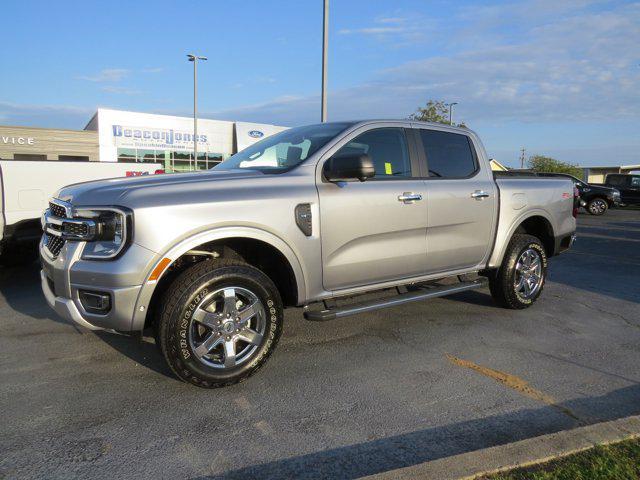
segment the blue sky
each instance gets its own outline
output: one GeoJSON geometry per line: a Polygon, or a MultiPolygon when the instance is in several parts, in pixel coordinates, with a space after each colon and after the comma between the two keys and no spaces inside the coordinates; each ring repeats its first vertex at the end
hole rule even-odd
{"type": "MultiPolygon", "coordinates": [[[[525,0],[518,2],[332,0],[330,12],[329,119],[404,118],[430,98],[459,103],[453,113],[481,135],[489,154],[507,165],[516,166],[520,148],[583,165],[640,164],[640,2],[581,0],[525,0]]],[[[164,1],[113,1],[105,2],[4,0],[2,8],[3,37],[0,55],[0,124],[82,129],[98,106],[139,111],[190,115],[192,107],[192,70],[184,55],[192,51],[210,58],[199,67],[199,108],[202,117],[293,125],[319,121],[322,0],[164,1]]]]}

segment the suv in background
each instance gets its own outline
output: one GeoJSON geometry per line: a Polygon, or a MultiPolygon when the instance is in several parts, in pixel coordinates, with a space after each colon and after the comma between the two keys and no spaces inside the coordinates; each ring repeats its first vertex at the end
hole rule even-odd
{"type": "Polygon", "coordinates": [[[621,194],[621,203],[625,205],[640,205],[640,174],[607,174],[605,181],[605,185],[619,190],[621,194]]]}
{"type": "Polygon", "coordinates": [[[581,204],[591,215],[603,215],[610,207],[619,205],[621,201],[621,192],[617,189],[610,186],[606,186],[586,183],[569,174],[557,173],[540,173],[539,176],[552,177],[564,177],[572,180],[579,193],[581,204]]]}

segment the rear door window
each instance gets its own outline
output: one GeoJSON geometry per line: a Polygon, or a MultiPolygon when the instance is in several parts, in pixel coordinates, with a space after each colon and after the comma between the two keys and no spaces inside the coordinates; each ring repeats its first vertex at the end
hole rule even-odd
{"type": "Polygon", "coordinates": [[[428,167],[429,177],[446,179],[461,178],[471,177],[478,169],[476,157],[468,136],[454,133],[435,130],[420,129],[420,136],[424,150],[428,167]]]}

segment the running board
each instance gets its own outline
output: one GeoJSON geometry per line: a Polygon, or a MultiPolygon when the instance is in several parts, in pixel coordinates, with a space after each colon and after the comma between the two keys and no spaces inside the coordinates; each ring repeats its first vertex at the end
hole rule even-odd
{"type": "Polygon", "coordinates": [[[387,299],[370,301],[331,309],[327,309],[315,311],[305,309],[304,314],[305,319],[312,321],[326,321],[345,317],[356,314],[363,313],[400,305],[421,300],[440,297],[484,287],[488,282],[485,277],[481,277],[476,280],[457,283],[452,285],[439,286],[428,288],[425,287],[423,291],[413,291],[401,294],[387,299]]]}

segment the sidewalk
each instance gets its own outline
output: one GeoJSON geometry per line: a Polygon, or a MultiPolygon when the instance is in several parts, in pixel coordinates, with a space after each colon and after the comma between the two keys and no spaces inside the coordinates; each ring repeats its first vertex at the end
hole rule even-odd
{"type": "Polygon", "coordinates": [[[598,444],[608,444],[640,436],[640,416],[632,416],[624,418],[532,438],[512,443],[466,453],[365,477],[371,480],[431,479],[438,480],[470,480],[480,476],[532,465],[563,457],[592,447],[598,444]]]}

